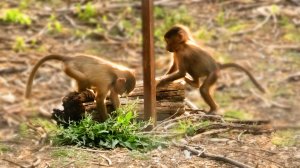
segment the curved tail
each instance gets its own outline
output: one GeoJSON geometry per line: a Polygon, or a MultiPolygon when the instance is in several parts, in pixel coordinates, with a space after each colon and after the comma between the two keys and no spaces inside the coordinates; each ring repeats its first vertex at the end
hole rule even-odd
{"type": "Polygon", "coordinates": [[[219,63],[221,69],[232,68],[232,67],[241,70],[246,73],[255,86],[262,92],[265,93],[265,90],[257,81],[249,71],[243,67],[235,63],[229,63],[221,64],[219,63]]]}
{"type": "Polygon", "coordinates": [[[56,60],[63,61],[63,62],[67,60],[70,57],[59,55],[49,55],[44,57],[35,64],[31,72],[26,85],[25,98],[29,98],[31,93],[32,83],[33,83],[33,79],[39,67],[45,62],[49,60],[56,60]]]}

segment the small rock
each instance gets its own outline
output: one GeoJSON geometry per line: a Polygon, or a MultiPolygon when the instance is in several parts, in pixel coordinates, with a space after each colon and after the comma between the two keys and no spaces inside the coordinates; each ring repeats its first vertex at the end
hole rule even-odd
{"type": "Polygon", "coordinates": [[[6,102],[9,103],[15,103],[16,99],[16,97],[11,93],[7,93],[9,94],[3,95],[2,94],[1,99],[6,102]]]}
{"type": "Polygon", "coordinates": [[[185,150],[183,151],[186,159],[190,159],[191,157],[191,152],[187,150],[185,150]]]}

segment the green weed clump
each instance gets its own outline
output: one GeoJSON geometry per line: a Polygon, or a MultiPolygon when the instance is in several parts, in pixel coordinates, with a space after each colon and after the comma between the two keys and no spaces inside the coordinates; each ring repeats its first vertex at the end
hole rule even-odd
{"type": "Polygon", "coordinates": [[[49,21],[47,25],[47,28],[49,32],[57,33],[61,33],[63,31],[63,27],[61,23],[59,22],[54,14],[52,14],[49,19],[49,21]]]}
{"type": "Polygon", "coordinates": [[[278,131],[274,133],[272,133],[272,138],[271,140],[272,144],[283,147],[286,146],[287,146],[287,147],[296,145],[296,132],[291,130],[286,130],[282,131],[278,131]]]}
{"type": "Polygon", "coordinates": [[[17,52],[24,51],[27,47],[25,39],[22,37],[16,37],[16,38],[13,45],[13,50],[17,52]]]}
{"type": "Polygon", "coordinates": [[[78,16],[81,20],[88,21],[89,21],[96,16],[97,12],[95,7],[94,7],[92,3],[88,2],[90,3],[88,3],[82,8],[83,7],[79,4],[78,3],[76,12],[78,16]]]}
{"type": "Polygon", "coordinates": [[[5,11],[4,12],[4,13],[2,17],[1,18],[4,22],[11,23],[19,24],[28,26],[31,25],[31,21],[32,22],[29,16],[23,13],[18,9],[9,9],[5,11]]]}
{"type": "Polygon", "coordinates": [[[252,119],[253,117],[252,115],[243,111],[239,110],[229,110],[231,111],[227,111],[224,113],[224,117],[227,119],[232,119],[247,120],[252,119]]]}
{"type": "Polygon", "coordinates": [[[192,136],[196,134],[198,130],[204,129],[210,126],[211,125],[210,121],[206,121],[196,122],[197,123],[190,121],[192,120],[182,120],[180,121],[179,122],[179,123],[178,127],[175,128],[175,132],[176,131],[180,133],[183,133],[189,136],[192,136]]]}
{"type": "Polygon", "coordinates": [[[92,147],[97,147],[109,149],[117,147],[123,147],[134,150],[138,150],[142,151],[151,149],[159,145],[158,141],[148,136],[139,133],[148,123],[139,122],[135,121],[137,116],[134,110],[135,105],[130,104],[120,108],[111,115],[105,122],[101,123],[92,120],[91,116],[87,116],[82,120],[78,123],[71,122],[68,128],[65,129],[61,127],[54,138],[55,142],[62,145],[74,145],[92,147]]]}

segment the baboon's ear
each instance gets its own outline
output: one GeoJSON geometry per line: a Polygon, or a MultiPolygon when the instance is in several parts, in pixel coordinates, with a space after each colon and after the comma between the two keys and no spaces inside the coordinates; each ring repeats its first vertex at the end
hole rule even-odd
{"type": "Polygon", "coordinates": [[[115,87],[115,91],[119,94],[123,94],[126,90],[126,86],[125,88],[126,82],[126,78],[119,78],[116,80],[115,87]]]}

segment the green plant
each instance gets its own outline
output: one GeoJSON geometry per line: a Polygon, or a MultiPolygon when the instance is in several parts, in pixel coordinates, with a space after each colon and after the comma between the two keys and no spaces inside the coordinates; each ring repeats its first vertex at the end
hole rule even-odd
{"type": "Polygon", "coordinates": [[[129,156],[133,157],[134,159],[143,160],[147,160],[151,159],[151,155],[150,157],[147,153],[143,153],[141,152],[136,150],[132,150],[131,152],[130,150],[129,156]]]}
{"type": "Polygon", "coordinates": [[[210,126],[210,122],[209,121],[193,122],[189,120],[183,120],[179,121],[179,124],[177,128],[174,129],[179,132],[184,133],[189,136],[195,135],[196,131],[200,129],[205,128],[209,126],[210,126]]]}
{"type": "Polygon", "coordinates": [[[71,157],[76,155],[76,151],[75,150],[70,148],[71,149],[61,148],[61,149],[59,148],[54,150],[53,149],[50,153],[50,156],[53,158],[60,158],[71,157]]]}
{"type": "Polygon", "coordinates": [[[270,8],[271,14],[276,15],[280,14],[280,7],[277,5],[274,4],[269,7],[270,8]]]}
{"type": "Polygon", "coordinates": [[[24,9],[28,7],[30,5],[31,1],[32,0],[21,0],[19,4],[19,8],[24,9]]]}
{"type": "Polygon", "coordinates": [[[74,160],[75,161],[74,163],[75,167],[84,167],[84,165],[85,161],[92,157],[93,157],[93,153],[89,153],[85,151],[77,150],[70,147],[64,148],[66,147],[58,147],[50,151],[50,155],[52,159],[53,158],[50,162],[51,166],[54,167],[61,167],[61,164],[66,164],[70,162],[70,160],[74,160]]]}
{"type": "Polygon", "coordinates": [[[78,4],[76,10],[77,8],[76,12],[78,16],[81,20],[88,21],[90,21],[90,19],[96,16],[97,12],[96,13],[96,8],[93,6],[91,2],[87,3],[83,8],[80,4],[78,4]]]}
{"type": "Polygon", "coordinates": [[[63,28],[61,23],[59,22],[54,14],[52,14],[49,19],[49,21],[47,25],[47,28],[49,32],[58,33],[62,32],[63,28]]]}
{"type": "Polygon", "coordinates": [[[27,46],[25,41],[23,37],[16,37],[15,41],[13,45],[13,50],[17,52],[24,51],[25,50],[27,46]]]}
{"type": "Polygon", "coordinates": [[[239,110],[229,110],[231,111],[227,111],[224,113],[224,117],[228,119],[236,119],[243,120],[252,119],[253,117],[252,115],[243,111],[239,110]]]}
{"type": "Polygon", "coordinates": [[[274,133],[272,133],[272,138],[271,140],[272,144],[279,146],[283,146],[281,147],[288,146],[292,146],[296,144],[296,132],[294,131],[288,130],[284,130],[286,131],[278,131],[274,133]]]}
{"type": "Polygon", "coordinates": [[[284,16],[282,16],[281,18],[280,16],[279,24],[283,29],[285,33],[284,33],[282,37],[285,41],[292,42],[298,42],[299,44],[300,40],[300,32],[299,28],[296,27],[288,17],[284,16]]]}
{"type": "Polygon", "coordinates": [[[139,131],[146,126],[146,123],[137,122],[136,120],[135,104],[129,104],[119,109],[110,116],[105,122],[101,123],[92,120],[91,116],[86,116],[81,122],[77,123],[70,123],[69,127],[65,129],[61,127],[54,138],[54,139],[57,144],[68,145],[75,145],[93,147],[110,148],[114,148],[118,146],[124,147],[135,150],[145,150],[150,149],[160,144],[149,136],[138,134],[138,130],[139,131]]]}
{"type": "Polygon", "coordinates": [[[196,37],[199,39],[206,41],[210,41],[215,34],[216,33],[212,30],[208,30],[206,27],[202,26],[203,27],[200,27],[198,31],[196,33],[196,37]]]}
{"type": "Polygon", "coordinates": [[[217,15],[215,19],[216,23],[220,26],[224,26],[225,24],[225,15],[224,11],[220,11],[217,15]]]}
{"type": "Polygon", "coordinates": [[[284,40],[291,42],[298,42],[299,44],[300,40],[300,34],[299,36],[300,31],[296,32],[294,32],[286,33],[283,37],[284,40]]]}
{"type": "Polygon", "coordinates": [[[23,13],[18,9],[9,9],[5,11],[4,12],[4,13],[1,19],[5,22],[11,23],[22,24],[20,25],[25,25],[29,26],[31,23],[32,22],[29,16],[23,13]]]}
{"type": "Polygon", "coordinates": [[[177,129],[178,132],[182,132],[185,133],[190,136],[195,134],[196,128],[195,126],[191,121],[187,120],[181,120],[180,122],[179,120],[179,125],[177,129]]]}
{"type": "Polygon", "coordinates": [[[0,154],[1,154],[12,151],[12,148],[6,145],[2,144],[0,144],[0,154]]]}
{"type": "Polygon", "coordinates": [[[228,29],[230,32],[234,33],[247,29],[248,25],[245,23],[239,22],[235,22],[235,23],[229,26],[228,29]]]}
{"type": "Polygon", "coordinates": [[[35,118],[29,121],[31,122],[31,123],[36,126],[42,127],[48,134],[52,132],[56,132],[58,129],[56,125],[52,122],[46,119],[39,118],[35,118]]]}

